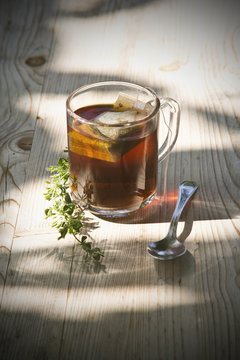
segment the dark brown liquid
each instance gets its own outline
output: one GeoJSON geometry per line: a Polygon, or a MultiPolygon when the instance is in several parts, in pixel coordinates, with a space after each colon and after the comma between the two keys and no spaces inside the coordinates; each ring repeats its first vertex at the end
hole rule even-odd
{"type": "MultiPolygon", "coordinates": [[[[78,192],[83,194],[92,208],[96,208],[108,211],[113,210],[134,210],[140,207],[142,203],[151,196],[155,192],[157,183],[157,159],[158,155],[157,128],[149,134],[140,133],[136,134],[130,132],[125,136],[116,140],[113,140],[99,136],[91,130],[95,127],[82,124],[75,120],[71,120],[71,124],[68,123],[69,154],[70,170],[72,176],[76,177],[79,183],[78,188],[78,192]]],[[[106,111],[114,111],[112,105],[95,105],[77,109],[76,114],[87,120],[92,120],[98,115],[106,111]]]]}

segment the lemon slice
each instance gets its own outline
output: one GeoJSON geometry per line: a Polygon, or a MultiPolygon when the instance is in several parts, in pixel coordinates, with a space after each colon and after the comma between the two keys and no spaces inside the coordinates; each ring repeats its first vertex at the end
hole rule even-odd
{"type": "Polygon", "coordinates": [[[112,142],[97,138],[95,132],[92,131],[91,127],[85,124],[81,124],[76,128],[69,131],[68,135],[69,147],[70,151],[78,155],[86,156],[87,157],[106,161],[110,162],[114,162],[118,161],[121,156],[116,150],[114,152],[113,149],[114,143],[112,142]]]}

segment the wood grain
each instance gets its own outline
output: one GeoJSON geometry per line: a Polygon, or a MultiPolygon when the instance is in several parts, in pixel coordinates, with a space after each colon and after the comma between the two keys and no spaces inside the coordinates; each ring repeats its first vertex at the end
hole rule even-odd
{"type": "Polygon", "coordinates": [[[1,85],[0,89],[1,103],[0,115],[1,119],[0,148],[0,205],[1,209],[0,218],[0,229],[1,233],[0,252],[1,265],[0,272],[0,299],[8,264],[9,254],[11,250],[14,231],[21,201],[23,187],[25,179],[27,165],[32,144],[34,132],[38,118],[37,113],[39,105],[44,76],[46,72],[48,56],[52,38],[51,29],[47,29],[44,24],[48,16],[54,18],[56,11],[49,5],[28,1],[20,3],[16,1],[11,3],[1,2],[1,59],[0,63],[1,73],[1,85]]]}
{"type": "Polygon", "coordinates": [[[38,2],[25,1],[21,7],[10,5],[1,11],[1,103],[0,118],[1,210],[0,281],[2,288],[0,323],[0,348],[4,359],[18,359],[20,355],[27,359],[204,359],[237,359],[240,354],[238,336],[240,329],[239,307],[240,291],[239,241],[240,235],[240,176],[239,120],[240,68],[240,35],[236,4],[231,4],[232,13],[222,5],[215,8],[214,1],[202,6],[186,1],[91,1],[87,3],[71,0],[66,4],[60,1],[38,2]],[[83,263],[81,249],[70,237],[57,242],[57,235],[43,217],[47,205],[43,195],[48,166],[56,163],[66,145],[65,101],[68,94],[82,84],[110,79],[131,81],[153,88],[161,96],[170,96],[179,101],[182,111],[178,140],[170,156],[159,165],[159,179],[158,196],[148,208],[120,221],[101,220],[91,215],[92,225],[88,229],[90,237],[106,252],[101,264],[83,263]],[[185,256],[175,261],[159,262],[150,258],[146,252],[147,243],[165,236],[176,201],[178,183],[188,178],[199,183],[199,190],[179,225],[178,234],[189,250],[185,256]]]}

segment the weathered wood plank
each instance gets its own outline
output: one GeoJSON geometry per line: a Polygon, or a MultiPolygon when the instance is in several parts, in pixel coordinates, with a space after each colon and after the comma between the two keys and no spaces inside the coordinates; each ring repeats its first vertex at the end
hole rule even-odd
{"type": "Polygon", "coordinates": [[[32,233],[30,234],[23,234],[14,238],[14,248],[11,253],[11,259],[8,269],[8,278],[4,289],[4,293],[1,310],[1,324],[0,329],[1,337],[0,346],[3,359],[12,358],[46,358],[57,359],[57,352],[60,345],[64,314],[67,297],[67,290],[73,253],[73,247],[71,239],[61,242],[57,241],[56,233],[32,233]]]}
{"type": "Polygon", "coordinates": [[[56,10],[53,6],[53,2],[35,2],[25,1],[1,2],[0,17],[1,15],[0,30],[1,51],[0,68],[1,75],[0,90],[1,105],[0,112],[1,129],[0,136],[0,228],[1,233],[0,246],[0,300],[8,264],[8,260],[12,245],[12,239],[21,200],[21,195],[25,178],[25,173],[28,161],[37,119],[37,115],[41,94],[43,81],[48,65],[48,58],[52,40],[51,21],[54,25],[56,10]]]}
{"type": "Polygon", "coordinates": [[[131,6],[123,2],[91,2],[87,8],[72,0],[68,8],[62,3],[58,14],[40,106],[37,112],[38,118],[25,179],[2,305],[1,323],[2,348],[10,358],[17,358],[20,351],[28,358],[95,359],[237,359],[240,354],[238,339],[240,324],[238,307],[240,294],[239,241],[240,228],[239,217],[239,114],[239,67],[240,49],[238,20],[233,16],[230,23],[221,22],[220,11],[195,12],[174,1],[130,2],[131,6]],[[93,218],[100,225],[89,233],[105,251],[105,258],[99,266],[83,263],[81,249],[70,240],[57,242],[55,233],[50,231],[49,225],[44,219],[43,210],[47,205],[43,197],[46,167],[56,162],[66,144],[65,100],[68,93],[85,83],[113,78],[136,82],[153,88],[161,95],[174,97],[180,102],[182,110],[181,126],[177,143],[169,159],[160,165],[159,195],[151,206],[128,219],[112,222],[93,218]],[[183,223],[179,225],[179,235],[189,249],[187,255],[177,261],[155,262],[145,253],[148,242],[164,237],[175,204],[177,184],[187,178],[197,181],[200,187],[183,223]],[[35,323],[31,336],[24,330],[35,323]]]}

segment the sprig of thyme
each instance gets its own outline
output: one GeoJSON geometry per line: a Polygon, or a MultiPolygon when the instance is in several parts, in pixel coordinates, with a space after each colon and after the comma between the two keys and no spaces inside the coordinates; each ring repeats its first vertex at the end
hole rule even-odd
{"type": "Polygon", "coordinates": [[[58,164],[47,169],[51,173],[50,177],[50,181],[46,181],[47,186],[44,195],[46,199],[50,202],[50,206],[45,211],[46,219],[53,218],[52,227],[57,228],[60,234],[59,239],[64,238],[68,234],[72,234],[77,241],[82,247],[82,248],[86,253],[84,257],[86,259],[92,258],[98,261],[104,256],[104,252],[100,248],[91,246],[93,242],[87,241],[87,235],[80,235],[80,230],[83,226],[84,218],[84,210],[79,205],[72,201],[70,194],[70,183],[77,180],[72,179],[69,168],[69,163],[67,159],[61,157],[58,161],[58,164]]]}

